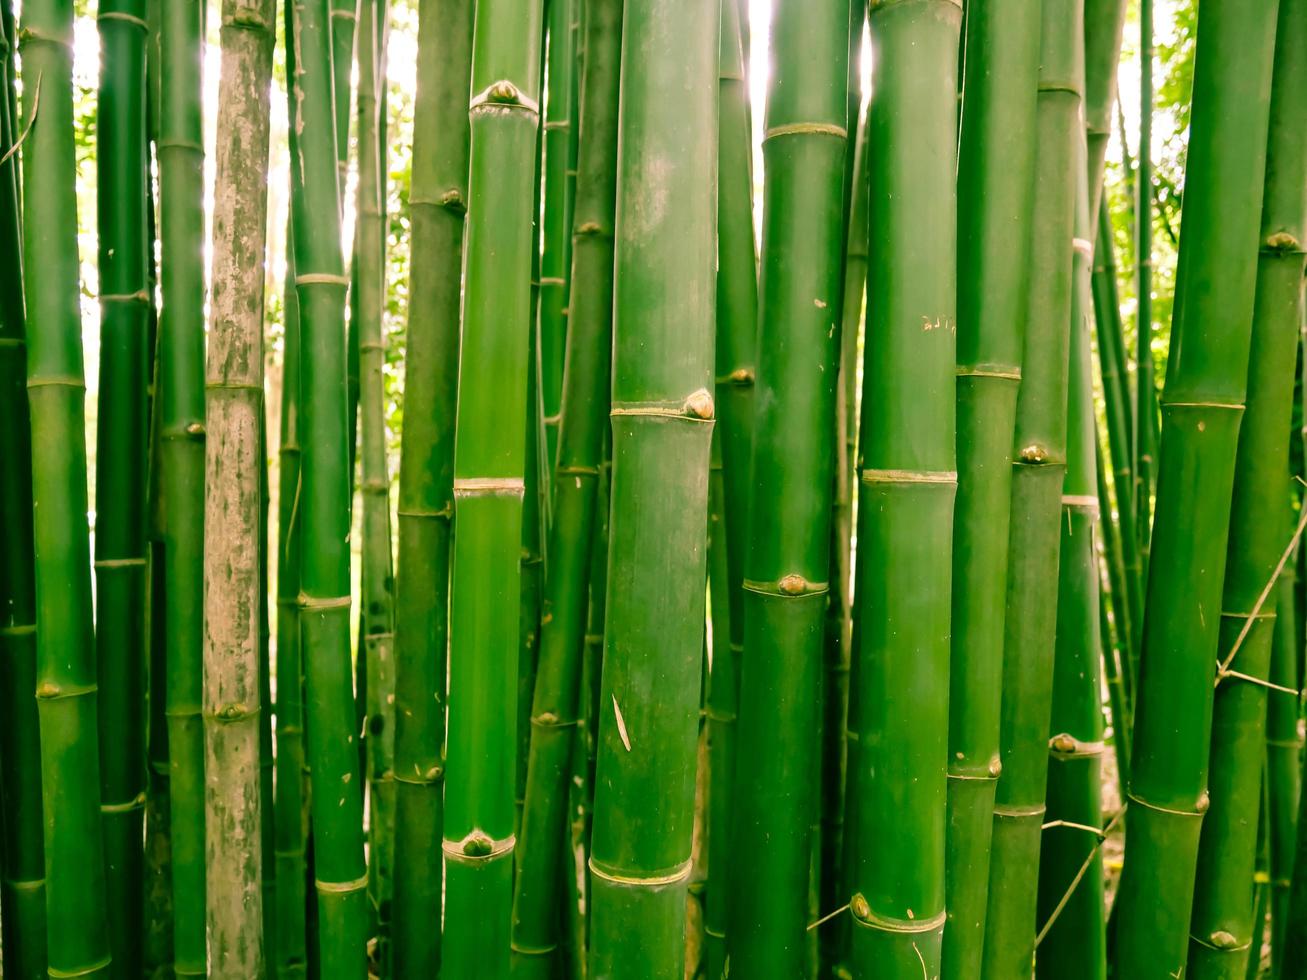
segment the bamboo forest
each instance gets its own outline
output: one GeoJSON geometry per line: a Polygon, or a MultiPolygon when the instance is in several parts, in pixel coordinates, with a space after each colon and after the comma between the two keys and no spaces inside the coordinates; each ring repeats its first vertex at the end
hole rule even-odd
{"type": "Polygon", "coordinates": [[[26,980],[1307,980],[1307,383],[1307,0],[0,0],[0,977],[26,980]]]}

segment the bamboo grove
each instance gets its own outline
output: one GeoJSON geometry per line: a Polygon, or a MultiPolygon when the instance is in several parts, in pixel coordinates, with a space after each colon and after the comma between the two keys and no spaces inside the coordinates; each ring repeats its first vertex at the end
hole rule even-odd
{"type": "Polygon", "coordinates": [[[1304,281],[1307,233],[1307,0],[281,0],[0,0],[0,976],[527,980],[1134,980],[1307,977],[1307,753],[1307,456],[1304,281]],[[1158,169],[1161,97],[1182,139],[1182,180],[1158,169]],[[1156,68],[1191,56],[1180,87],[1156,68]],[[1182,39],[1154,33],[1182,11],[1182,39]]]}

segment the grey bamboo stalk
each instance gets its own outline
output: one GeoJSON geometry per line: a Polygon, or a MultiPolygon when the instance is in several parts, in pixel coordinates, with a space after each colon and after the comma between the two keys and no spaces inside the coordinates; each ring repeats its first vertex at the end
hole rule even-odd
{"type": "Polygon", "coordinates": [[[217,980],[265,976],[263,913],[263,808],[273,804],[262,797],[260,740],[263,712],[261,678],[265,581],[261,564],[263,545],[263,329],[271,79],[275,0],[222,0],[222,53],[212,237],[212,287],[207,376],[205,488],[204,671],[206,881],[209,976],[217,980]]]}

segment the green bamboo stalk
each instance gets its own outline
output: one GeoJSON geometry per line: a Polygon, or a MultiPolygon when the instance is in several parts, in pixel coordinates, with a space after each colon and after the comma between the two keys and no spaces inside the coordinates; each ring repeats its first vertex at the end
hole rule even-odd
{"type": "Polygon", "coordinates": [[[1268,691],[1267,755],[1268,808],[1272,975],[1281,976],[1287,933],[1287,919],[1298,822],[1298,811],[1301,782],[1300,760],[1304,741],[1298,730],[1299,700],[1298,627],[1294,605],[1294,569],[1289,563],[1277,583],[1276,619],[1272,644],[1269,680],[1277,686],[1268,691]]]}
{"type": "Polygon", "coordinates": [[[1140,115],[1137,154],[1138,165],[1135,177],[1135,272],[1137,305],[1136,322],[1136,401],[1134,438],[1136,487],[1135,500],[1141,564],[1146,573],[1151,538],[1152,496],[1155,489],[1159,435],[1157,419],[1157,397],[1153,362],[1152,263],[1153,206],[1152,193],[1152,117],[1154,109],[1153,76],[1153,0],[1139,0],[1140,46],[1140,115]]]}
{"type": "Polygon", "coordinates": [[[160,335],[160,491],[165,502],[163,532],[166,585],[167,705],[171,778],[171,830],[174,915],[174,970],[180,976],[203,976],[206,970],[205,831],[204,739],[202,714],[204,502],[205,491],[204,358],[205,329],[204,208],[204,160],[202,114],[202,46],[205,0],[184,0],[163,5],[161,24],[161,72],[163,77],[159,142],[162,313],[160,335]]]}
{"type": "Polygon", "coordinates": [[[1130,690],[1127,680],[1129,672],[1129,638],[1132,628],[1128,603],[1124,600],[1125,572],[1121,559],[1122,539],[1120,528],[1112,519],[1113,503],[1105,477],[1101,441],[1096,446],[1096,483],[1100,517],[1099,529],[1102,541],[1103,562],[1108,588],[1100,591],[1104,614],[1111,608],[1111,628],[1100,630],[1103,653],[1105,677],[1108,685],[1113,731],[1113,745],[1117,762],[1118,781],[1123,791],[1128,786],[1130,734],[1130,690]]]}
{"type": "MultiPolygon", "coordinates": [[[[1285,159],[1278,136],[1307,104],[1280,87],[1306,81],[1307,58],[1292,49],[1291,4],[1281,9],[1287,37],[1277,39],[1277,73],[1284,64],[1291,73],[1274,77],[1272,141],[1266,151],[1266,172],[1247,385],[1247,405],[1239,431],[1221,618],[1208,793],[1210,808],[1202,822],[1192,922],[1189,926],[1189,972],[1196,977],[1228,976],[1251,954],[1261,956],[1261,930],[1252,918],[1252,870],[1256,852],[1256,816],[1261,804],[1262,758],[1285,733],[1268,729],[1268,691],[1279,591],[1262,600],[1285,545],[1289,491],[1289,429],[1293,411],[1295,355],[1298,344],[1298,309],[1303,270],[1302,242],[1307,202],[1307,160],[1293,136],[1285,159]],[[1280,247],[1281,233],[1291,244],[1280,247]]],[[[1297,742],[1297,697],[1290,705],[1290,739],[1297,742]]]]}
{"type": "MultiPolygon", "coordinates": [[[[1205,5],[1198,34],[1179,264],[1166,391],[1156,513],[1134,724],[1126,861],[1116,902],[1115,966],[1118,976],[1156,977],[1184,970],[1203,817],[1209,806],[1208,765],[1213,713],[1213,660],[1228,656],[1223,611],[1245,615],[1271,572],[1260,563],[1235,571],[1222,601],[1219,587],[1225,577],[1232,486],[1248,370],[1269,104],[1277,3],[1273,0],[1235,4],[1216,0],[1205,5]]],[[[1195,935],[1216,948],[1232,945],[1215,936],[1204,909],[1195,909],[1195,935]]],[[[1287,459],[1271,472],[1276,483],[1287,470],[1287,459]]],[[[1247,541],[1240,517],[1234,539],[1247,541]]],[[[1202,904],[1216,897],[1205,884],[1202,904]]]]}
{"type": "Polygon", "coordinates": [[[613,460],[609,566],[591,873],[592,903],[588,977],[633,979],[682,977],[687,883],[690,874],[696,755],[705,615],[705,539],[711,442],[716,191],[719,6],[692,0],[635,0],[625,6],[617,192],[612,410],[613,460]],[[675,299],[666,292],[666,283],[677,283],[675,299]]]}
{"type": "Polygon", "coordinates": [[[999,774],[999,728],[1012,478],[1012,453],[1028,299],[1029,253],[1033,217],[1040,4],[977,0],[968,12],[963,114],[959,157],[957,418],[959,479],[953,545],[952,639],[947,800],[947,882],[949,921],[943,940],[943,977],[977,977],[983,951],[995,793],[999,774]]]}
{"type": "MultiPolygon", "coordinates": [[[[6,722],[0,728],[0,798],[3,802],[3,878],[0,884],[0,928],[3,940],[3,973],[21,980],[43,980],[46,976],[46,899],[42,833],[41,760],[36,697],[36,600],[34,574],[31,433],[26,380],[26,347],[23,299],[22,238],[17,180],[18,160],[14,156],[0,165],[0,319],[0,457],[9,461],[6,478],[0,485],[0,523],[6,530],[0,556],[0,662],[7,682],[0,688],[0,710],[6,722]]],[[[3,64],[5,91],[0,145],[6,153],[13,144],[17,118],[12,114],[13,76],[12,50],[8,45],[11,5],[1,4],[5,26],[3,64]]]]}
{"type": "MultiPolygon", "coordinates": [[[[164,980],[172,976],[174,927],[172,901],[170,771],[167,735],[166,700],[166,676],[165,567],[162,536],[163,506],[159,474],[160,408],[159,388],[158,231],[158,200],[154,185],[147,181],[147,284],[151,301],[148,308],[148,345],[150,365],[147,495],[147,567],[149,578],[146,601],[148,671],[147,768],[147,794],[145,824],[145,927],[143,957],[144,975],[152,980],[164,980]]],[[[147,0],[146,83],[146,116],[148,140],[157,169],[161,93],[160,0],[147,0]]]]}
{"type": "MultiPolygon", "coordinates": [[[[544,541],[550,480],[541,470],[546,452],[539,358],[539,261],[541,222],[535,221],[532,255],[531,298],[528,338],[528,369],[525,404],[526,408],[523,466],[523,499],[519,595],[514,800],[514,838],[520,840],[527,783],[530,741],[530,722],[539,654],[545,572],[544,541]]],[[[540,212],[543,135],[543,130],[537,136],[534,215],[540,212]]]]}
{"type": "Polygon", "coordinates": [[[622,10],[621,0],[594,0],[588,12],[581,120],[584,139],[580,147],[571,277],[576,286],[571,295],[554,486],[553,524],[550,532],[539,658],[530,717],[530,750],[514,900],[512,939],[514,977],[551,976],[556,968],[560,926],[559,905],[566,894],[558,874],[574,877],[573,862],[565,859],[568,792],[580,705],[583,650],[600,466],[606,433],[610,368],[618,93],[622,10]]]}
{"type": "Polygon", "coordinates": [[[716,326],[714,391],[723,486],[722,515],[727,577],[719,591],[728,608],[721,614],[730,634],[714,642],[712,669],[718,681],[712,694],[715,753],[710,750],[708,846],[707,891],[704,922],[709,976],[720,976],[725,967],[725,937],[729,899],[726,859],[731,847],[723,838],[731,832],[730,802],[734,781],[734,743],[744,616],[742,585],[753,430],[758,292],[754,223],[751,124],[740,9],[735,0],[723,0],[719,3],[717,222],[716,326]]]}
{"type": "Polygon", "coordinates": [[[1126,366],[1126,357],[1120,314],[1110,213],[1105,203],[1100,205],[1094,260],[1093,285],[1096,329],[1109,453],[1117,502],[1116,512],[1121,546],[1119,552],[1124,577],[1120,593],[1122,610],[1129,616],[1128,629],[1125,635],[1128,672],[1124,676],[1132,684],[1137,672],[1138,649],[1143,617],[1143,579],[1137,525],[1136,482],[1131,448],[1135,412],[1126,366]]]}
{"type": "Polygon", "coordinates": [[[1076,201],[1084,186],[1081,98],[1083,79],[1082,6],[1080,0],[1043,0],[1037,104],[1034,220],[1029,266],[1027,318],[1015,431],[1000,723],[1001,771],[995,802],[982,975],[993,980],[1028,976],[1036,922],[1037,882],[1048,767],[1048,743],[1053,677],[1052,647],[1056,630],[1060,519],[1067,448],[1068,364],[1073,301],[1073,253],[1076,201]]]}
{"type": "Polygon", "coordinates": [[[119,976],[141,975],[143,891],[143,822],[145,798],[145,723],[140,707],[145,694],[145,483],[147,442],[148,312],[146,237],[145,4],[139,0],[118,0],[100,10],[101,70],[97,140],[98,209],[101,330],[100,396],[97,423],[97,457],[95,557],[100,705],[101,786],[111,947],[119,976]]]}
{"type": "Polygon", "coordinates": [[[424,0],[420,7],[412,180],[410,195],[412,263],[399,492],[399,570],[396,611],[396,818],[393,943],[394,975],[401,979],[434,976],[439,966],[442,871],[441,854],[430,844],[441,832],[443,817],[445,665],[448,628],[449,564],[453,502],[454,421],[457,381],[462,251],[468,168],[468,115],[463,105],[470,74],[474,4],[471,0],[424,0]]]}
{"type": "MultiPolygon", "coordinates": [[[[304,738],[303,676],[299,624],[301,458],[299,429],[300,363],[299,305],[296,299],[293,239],[288,233],[284,293],[284,332],[282,364],[282,399],[279,442],[277,624],[276,764],[275,835],[278,931],[274,963],[277,978],[303,978],[306,970],[306,905],[307,775],[304,738]]],[[[293,77],[294,57],[287,46],[287,78],[293,77]]],[[[289,125],[291,147],[295,146],[293,106],[289,125]]],[[[287,3],[283,8],[288,22],[293,8],[287,3]]]]}
{"type": "Polygon", "coordinates": [[[222,59],[214,197],[212,325],[208,355],[205,483],[204,686],[206,873],[209,975],[214,978],[257,978],[266,976],[263,888],[262,691],[263,613],[266,600],[264,569],[263,309],[265,285],[270,96],[275,20],[275,0],[224,0],[222,11],[222,59]]]}
{"type": "Polygon", "coordinates": [[[389,924],[392,902],[394,803],[393,759],[394,755],[394,602],[384,381],[385,230],[383,208],[386,195],[379,93],[385,81],[384,43],[386,31],[387,0],[360,0],[356,39],[359,84],[357,94],[358,180],[355,248],[360,376],[362,531],[362,649],[366,675],[366,721],[363,729],[368,785],[369,839],[369,894],[377,920],[377,959],[383,966],[389,962],[389,924]]]}
{"type": "MultiPolygon", "coordinates": [[[[348,152],[353,90],[352,77],[355,35],[358,24],[358,0],[329,0],[332,86],[335,127],[335,142],[340,192],[343,196],[348,174],[348,152]]],[[[357,359],[350,365],[352,372],[350,380],[354,387],[350,394],[350,410],[354,413],[357,409],[359,375],[357,359]]],[[[356,418],[351,416],[350,434],[356,436],[356,418]]],[[[352,447],[350,458],[352,473],[354,456],[352,447]]]]}
{"type": "Polygon", "coordinates": [[[730,845],[730,793],[735,771],[739,684],[737,660],[731,647],[730,581],[726,535],[727,513],[725,479],[721,448],[721,428],[715,427],[710,453],[708,556],[708,572],[712,655],[705,699],[705,719],[709,774],[704,831],[707,869],[717,868],[717,889],[709,888],[704,901],[704,959],[709,977],[722,977],[726,962],[725,919],[727,909],[726,856],[719,859],[712,852],[713,845],[724,852],[730,845]]]}
{"type": "MultiPolygon", "coordinates": [[[[840,453],[836,464],[832,542],[832,572],[838,592],[828,614],[821,697],[821,795],[819,837],[818,909],[821,916],[841,905],[847,746],[847,722],[853,610],[852,545],[854,482],[856,473],[858,348],[867,270],[867,166],[866,110],[861,108],[856,119],[855,159],[844,262],[844,287],[842,292],[839,376],[836,395],[836,445],[840,453]]],[[[836,962],[846,922],[838,916],[819,926],[819,972],[827,975],[836,962]]],[[[861,53],[862,23],[859,19],[857,53],[861,53]]],[[[850,57],[856,48],[850,42],[850,57]]]]}
{"type": "Polygon", "coordinates": [[[539,375],[545,439],[544,472],[552,478],[556,461],[564,383],[565,340],[569,329],[569,286],[573,228],[568,219],[570,210],[568,173],[573,133],[577,112],[573,102],[577,55],[572,26],[573,13],[571,0],[546,0],[547,52],[546,56],[543,134],[543,215],[541,237],[538,319],[539,325],[539,375]]]}
{"type": "Polygon", "coordinates": [[[1118,64],[1128,4],[1126,0],[1084,0],[1085,48],[1085,75],[1084,108],[1087,149],[1087,175],[1091,221],[1097,219],[1103,195],[1103,178],[1107,146],[1110,139],[1112,120],[1117,97],[1118,64]]]}
{"type": "Polygon", "coordinates": [[[443,840],[446,876],[444,977],[508,977],[512,886],[518,668],[527,373],[531,322],[530,289],[534,163],[539,116],[541,4],[489,0],[478,5],[472,55],[469,202],[454,468],[454,512],[459,531],[453,545],[448,759],[443,840]]]}
{"type": "MultiPolygon", "coordinates": [[[[260,635],[259,664],[259,691],[261,710],[259,729],[259,778],[260,812],[259,828],[261,855],[263,954],[262,970],[267,977],[276,978],[275,960],[277,948],[276,829],[274,806],[275,776],[275,758],[273,725],[274,703],[272,692],[271,630],[270,573],[270,513],[271,509],[268,441],[265,391],[260,403],[257,456],[260,479],[260,512],[259,523],[260,573],[258,588],[260,635]]],[[[269,29],[275,47],[275,7],[271,12],[269,29]]]]}
{"type": "Polygon", "coordinates": [[[957,214],[955,190],[957,62],[962,7],[952,0],[919,3],[887,2],[872,6],[869,21],[875,60],[868,125],[870,259],[867,286],[870,303],[865,356],[858,540],[858,623],[849,728],[858,750],[850,755],[846,835],[857,839],[848,885],[852,917],[851,964],[855,978],[902,977],[939,973],[945,917],[946,769],[953,508],[957,484],[955,438],[956,392],[955,369],[957,214]],[[905,691],[912,691],[913,712],[894,709],[905,691]],[[892,783],[871,774],[902,771],[906,778],[892,783]],[[916,828],[909,838],[894,830],[902,825],[916,828]]]}
{"type": "Polygon", "coordinates": [[[306,683],[306,722],[313,789],[311,801],[321,969],[333,978],[364,976],[367,911],[360,776],[350,662],[349,577],[349,487],[345,392],[339,383],[345,372],[344,303],[348,282],[341,257],[339,198],[335,160],[336,132],[332,94],[331,36],[326,0],[312,0],[292,6],[293,38],[297,58],[290,97],[297,103],[296,141],[291,170],[296,285],[302,353],[300,361],[302,563],[299,606],[301,647],[306,683]]]}
{"type": "Polygon", "coordinates": [[[84,409],[84,382],[79,299],[72,72],[73,11],[70,4],[48,0],[28,1],[22,7],[21,50],[24,71],[23,128],[26,134],[22,157],[23,270],[26,305],[27,383],[31,431],[32,486],[36,615],[35,691],[39,723],[43,812],[59,818],[43,821],[49,970],[69,976],[107,977],[112,957],[104,902],[106,878],[101,826],[96,671],[91,595],[84,409]]]}
{"type": "Polygon", "coordinates": [[[745,656],[742,660],[738,738],[749,750],[738,755],[733,791],[729,865],[728,963],[743,976],[806,974],[809,875],[818,773],[815,756],[825,615],[830,589],[832,503],[838,445],[832,444],[839,361],[838,322],[843,271],[849,10],[845,0],[785,0],[773,9],[772,69],[763,147],[766,158],[757,399],[744,576],[745,656]]]}
{"type": "MultiPolygon", "coordinates": [[[[1095,459],[1097,443],[1094,412],[1090,326],[1092,317],[1089,187],[1082,182],[1077,189],[1067,421],[1067,467],[1062,490],[1056,628],[1051,717],[1047,747],[1047,805],[1040,849],[1037,908],[1042,935],[1036,953],[1036,977],[1051,980],[1102,980],[1106,977],[1105,910],[1101,851],[1096,831],[1102,824],[1101,789],[1104,734],[1100,668],[1103,636],[1099,629],[1099,577],[1096,534],[1099,512],[1095,459]]],[[[1080,137],[1077,173],[1082,179],[1088,167],[1085,140],[1080,137]]]]}

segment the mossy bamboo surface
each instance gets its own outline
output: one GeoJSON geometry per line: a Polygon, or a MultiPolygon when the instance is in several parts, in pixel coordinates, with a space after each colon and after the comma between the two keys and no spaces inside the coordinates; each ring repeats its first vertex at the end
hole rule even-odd
{"type": "Polygon", "coordinates": [[[550,532],[538,668],[530,718],[530,749],[514,899],[512,940],[515,977],[550,976],[557,970],[561,920],[558,907],[566,892],[558,875],[575,875],[566,854],[568,793],[581,704],[584,642],[600,469],[607,426],[610,368],[618,95],[622,6],[617,0],[594,0],[588,12],[581,120],[584,138],[580,148],[571,279],[576,285],[571,294],[554,485],[553,524],[550,532]]]}
{"type": "MultiPolygon", "coordinates": [[[[0,797],[3,801],[3,875],[0,893],[4,974],[23,980],[43,980],[46,976],[46,907],[43,838],[41,765],[36,688],[36,605],[33,535],[31,432],[26,381],[26,347],[23,298],[22,234],[19,210],[18,159],[15,155],[0,165],[0,421],[0,458],[10,461],[0,488],[0,525],[6,529],[0,555],[0,666],[7,681],[0,689],[0,710],[6,722],[0,728],[0,797]]],[[[17,121],[12,113],[13,51],[8,47],[13,11],[8,3],[2,5],[4,25],[4,98],[0,105],[0,143],[7,153],[13,143],[17,121]]]]}
{"type": "Polygon", "coordinates": [[[852,915],[850,961],[854,978],[906,977],[939,972],[945,917],[946,770],[953,513],[957,482],[955,437],[956,397],[955,363],[957,210],[954,178],[957,138],[957,63],[962,6],[952,0],[915,3],[893,1],[874,4],[868,17],[875,61],[868,121],[869,219],[868,313],[862,423],[858,544],[857,624],[849,730],[858,747],[849,756],[846,837],[857,838],[846,888],[852,915]],[[906,777],[892,784],[871,775],[893,769],[906,777]],[[896,709],[905,696],[915,705],[911,713],[896,709]]]}
{"type": "Polygon", "coordinates": [[[543,473],[552,480],[556,463],[563,396],[566,338],[569,328],[569,288],[573,231],[569,218],[574,183],[568,177],[577,112],[574,87],[578,61],[571,0],[546,0],[546,22],[547,38],[543,130],[543,215],[540,228],[541,240],[538,314],[540,399],[543,413],[543,473]]]}
{"type": "Polygon", "coordinates": [[[98,208],[101,347],[97,450],[95,562],[100,703],[101,811],[103,817],[111,945],[117,971],[124,977],[140,975],[143,902],[143,821],[145,798],[145,717],[140,708],[145,692],[146,478],[149,303],[146,248],[146,180],[147,166],[145,65],[146,13],[142,0],[104,4],[98,19],[101,47],[101,70],[97,141],[98,208]]]}
{"type": "MultiPolygon", "coordinates": [[[[1159,467],[1156,510],[1134,723],[1126,858],[1115,910],[1115,968],[1119,976],[1150,977],[1185,972],[1202,818],[1209,807],[1208,766],[1212,734],[1214,661],[1226,647],[1220,640],[1225,619],[1216,610],[1248,615],[1247,589],[1259,592],[1271,572],[1234,576],[1222,600],[1236,453],[1247,383],[1277,5],[1275,1],[1205,3],[1198,34],[1175,305],[1163,413],[1163,453],[1159,467]]],[[[1228,945],[1200,924],[1198,935],[1216,947],[1228,945]]],[[[1287,468],[1287,461],[1274,473],[1277,482],[1287,468]]]]}
{"type": "Polygon", "coordinates": [[[39,723],[43,813],[60,817],[43,821],[49,969],[67,976],[105,977],[109,973],[111,956],[106,909],[97,727],[97,679],[92,615],[84,410],[85,393],[79,300],[72,71],[73,12],[71,4],[50,0],[29,1],[22,6],[21,47],[25,78],[32,80],[23,97],[22,210],[24,291],[26,300],[27,385],[32,445],[42,450],[31,455],[36,613],[35,691],[39,723]]]}
{"type": "Polygon", "coordinates": [[[174,924],[174,970],[178,976],[202,976],[206,972],[204,735],[202,713],[205,408],[204,403],[205,285],[204,248],[204,160],[202,110],[202,46],[205,0],[182,0],[162,5],[160,46],[162,78],[159,157],[162,312],[159,338],[160,462],[164,546],[166,643],[174,924]]]}
{"type": "Polygon", "coordinates": [[[1076,201],[1083,184],[1081,94],[1083,82],[1082,5],[1080,0],[1043,0],[1037,105],[1034,221],[1029,262],[1028,303],[1014,446],[1000,728],[1001,772],[996,793],[982,969],[987,980],[1028,977],[1036,923],[1037,879],[1048,767],[1048,745],[1057,609],[1059,530],[1067,448],[1068,368],[1073,289],[1072,275],[1076,201]]]}
{"type": "MultiPolygon", "coordinates": [[[[1042,936],[1036,950],[1036,977],[1051,980],[1104,980],[1106,972],[1104,881],[1097,829],[1102,825],[1101,791],[1104,747],[1098,554],[1096,530],[1099,518],[1095,458],[1097,443],[1093,397],[1091,338],[1092,308],[1089,192],[1084,183],[1077,183],[1067,420],[1067,467],[1062,490],[1056,628],[1051,716],[1047,746],[1047,806],[1041,844],[1038,880],[1037,918],[1042,936]]],[[[1080,137],[1078,177],[1087,171],[1085,140],[1080,137]]]]}
{"type": "Polygon", "coordinates": [[[291,169],[295,267],[300,332],[301,556],[299,604],[300,638],[306,689],[307,754],[313,777],[311,802],[320,963],[325,975],[344,978],[364,976],[368,917],[363,841],[361,774],[350,658],[349,535],[349,481],[345,392],[340,383],[345,371],[344,305],[347,282],[341,253],[339,195],[335,162],[336,130],[332,92],[332,45],[327,0],[310,0],[292,8],[293,42],[297,57],[290,98],[297,103],[296,142],[291,169]]]}
{"type": "Polygon", "coordinates": [[[723,486],[722,513],[727,576],[719,599],[728,605],[724,618],[730,636],[714,639],[712,671],[720,676],[713,697],[712,739],[718,752],[710,750],[708,870],[704,928],[709,974],[719,976],[725,967],[725,934],[729,901],[726,859],[730,846],[721,839],[730,829],[730,802],[734,778],[733,748],[743,635],[742,585],[753,430],[758,299],[757,265],[753,211],[754,193],[750,107],[740,7],[736,0],[720,0],[718,71],[717,260],[715,308],[714,397],[723,486]],[[719,840],[715,850],[712,841],[715,827],[719,840]]]}
{"type": "Polygon", "coordinates": [[[379,93],[385,82],[384,44],[386,35],[387,0],[361,0],[356,35],[358,72],[357,107],[358,174],[356,240],[356,304],[360,359],[360,388],[362,528],[362,655],[365,663],[366,717],[364,732],[368,786],[369,892],[378,930],[377,961],[388,965],[392,891],[394,822],[394,592],[384,380],[386,345],[383,316],[385,297],[385,151],[379,93]]]}
{"type": "Polygon", "coordinates": [[[986,0],[973,4],[966,21],[970,54],[965,63],[959,162],[957,416],[958,484],[953,541],[953,626],[950,681],[947,870],[949,922],[945,930],[942,975],[949,978],[977,977],[983,950],[994,802],[999,772],[999,729],[1012,479],[1012,454],[1029,288],[1029,261],[1033,212],[1040,4],[986,0]]]}
{"type": "Polygon", "coordinates": [[[472,59],[469,202],[454,468],[454,515],[459,529],[453,544],[448,761],[443,838],[446,877],[444,977],[508,977],[514,834],[522,527],[530,329],[530,282],[542,16],[540,0],[527,5],[491,0],[477,6],[472,59]]]}
{"type": "Polygon", "coordinates": [[[625,5],[617,189],[612,412],[613,460],[605,636],[590,880],[592,891],[588,976],[597,979],[681,978],[685,960],[686,887],[689,879],[705,612],[705,538],[713,409],[712,395],[718,82],[719,6],[694,0],[636,0],[625,5]]]}
{"type": "Polygon", "coordinates": [[[265,446],[263,404],[263,346],[271,73],[275,25],[275,0],[224,0],[222,12],[222,59],[214,199],[212,323],[208,353],[205,486],[204,675],[206,878],[210,978],[257,978],[266,976],[264,894],[264,808],[273,804],[263,794],[264,677],[265,549],[265,446]]]}
{"type": "Polygon", "coordinates": [[[440,852],[430,845],[441,832],[443,813],[445,666],[448,631],[449,559],[453,510],[453,445],[457,378],[463,230],[467,196],[468,114],[462,104],[470,76],[474,4],[423,0],[419,10],[418,74],[410,206],[414,255],[421,257],[412,266],[399,494],[399,571],[396,612],[396,816],[393,951],[395,977],[431,977],[439,967],[442,866],[440,852]]]}
{"type": "Polygon", "coordinates": [[[819,784],[816,752],[825,616],[830,590],[832,503],[838,445],[833,444],[839,361],[838,331],[843,274],[849,8],[844,0],[784,0],[773,9],[770,88],[763,144],[765,159],[758,377],[743,589],[745,655],[741,663],[738,739],[749,751],[738,755],[731,801],[731,829],[729,859],[728,959],[731,971],[745,976],[806,974],[809,883],[819,784]]]}
{"type": "Polygon", "coordinates": [[[1276,686],[1268,690],[1267,762],[1271,940],[1273,976],[1281,975],[1288,930],[1288,909],[1294,866],[1301,778],[1301,759],[1303,740],[1298,727],[1300,678],[1298,625],[1294,603],[1294,570],[1289,564],[1277,583],[1276,621],[1272,645],[1270,680],[1276,686]]]}

